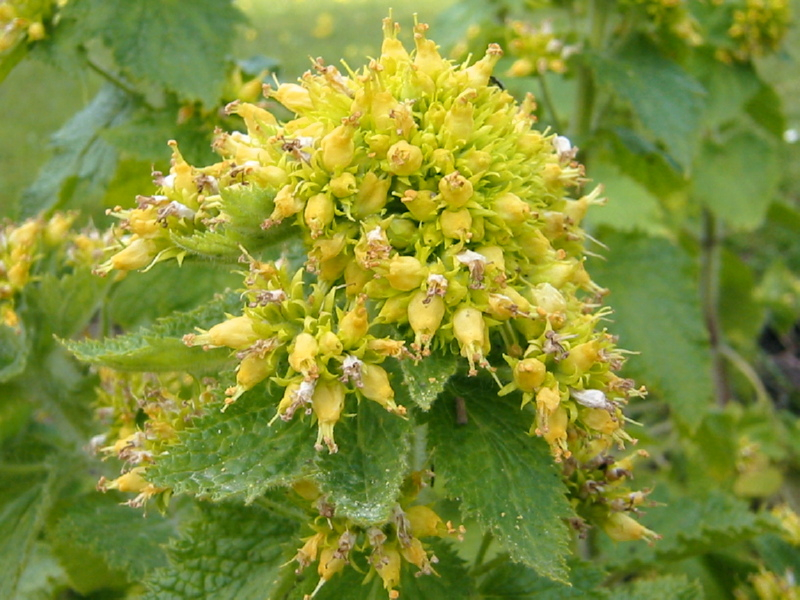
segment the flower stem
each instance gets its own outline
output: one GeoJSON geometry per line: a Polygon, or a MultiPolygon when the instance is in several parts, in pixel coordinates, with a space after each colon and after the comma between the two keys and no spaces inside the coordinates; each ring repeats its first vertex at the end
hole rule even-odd
{"type": "Polygon", "coordinates": [[[712,365],[712,375],[715,399],[718,406],[723,407],[727,404],[731,396],[730,384],[725,367],[723,334],[719,312],[719,286],[721,257],[720,252],[720,230],[719,225],[714,216],[708,209],[704,209],[702,217],[701,258],[700,290],[703,314],[709,338],[712,365]]]}

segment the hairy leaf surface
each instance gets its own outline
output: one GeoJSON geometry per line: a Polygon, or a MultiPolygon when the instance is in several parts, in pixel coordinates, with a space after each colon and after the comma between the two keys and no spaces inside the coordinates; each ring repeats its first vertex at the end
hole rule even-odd
{"type": "Polygon", "coordinates": [[[169,567],[155,570],[145,582],[150,591],[143,597],[147,600],[240,600],[244,598],[268,598],[282,565],[287,560],[280,542],[295,535],[296,528],[294,524],[260,508],[226,505],[202,504],[197,519],[190,523],[182,537],[168,545],[169,567]]]}
{"type": "Polygon", "coordinates": [[[411,426],[409,421],[388,412],[375,402],[362,399],[355,416],[340,421],[336,428],[336,440],[340,450],[335,454],[321,454],[317,464],[320,470],[317,479],[321,488],[335,505],[337,516],[346,516],[359,524],[367,526],[385,521],[396,502],[399,490],[409,465],[410,436],[411,426]]]}
{"type": "Polygon", "coordinates": [[[516,399],[496,397],[492,381],[472,379],[457,382],[453,393],[463,398],[468,418],[466,425],[456,425],[451,398],[441,398],[431,412],[429,441],[434,448],[434,461],[437,478],[442,477],[448,496],[460,498],[465,519],[474,517],[487,530],[492,532],[514,560],[522,562],[544,577],[564,581],[568,580],[566,560],[570,535],[563,520],[573,514],[566,498],[566,489],[555,467],[547,444],[541,439],[529,437],[527,433],[529,415],[522,413],[516,399]]]}
{"type": "Polygon", "coordinates": [[[607,302],[614,310],[613,323],[609,328],[620,337],[620,346],[642,354],[631,358],[625,369],[653,391],[661,393],[684,425],[694,428],[700,423],[712,394],[710,364],[694,277],[691,271],[691,259],[678,247],[665,240],[633,235],[609,234],[600,237],[612,249],[606,262],[593,262],[589,269],[596,282],[612,290],[607,302]]]}

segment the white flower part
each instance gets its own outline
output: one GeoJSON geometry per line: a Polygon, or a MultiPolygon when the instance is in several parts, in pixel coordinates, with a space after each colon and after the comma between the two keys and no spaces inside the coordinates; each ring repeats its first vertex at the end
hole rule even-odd
{"type": "Polygon", "coordinates": [[[362,376],[362,369],[363,361],[353,355],[347,355],[344,360],[342,366],[343,376],[339,379],[343,382],[352,381],[356,387],[363,387],[362,376]]]}
{"type": "Polygon", "coordinates": [[[160,204],[168,201],[169,200],[168,196],[164,195],[154,195],[150,198],[152,198],[152,202],[156,204],[160,204]]]}
{"type": "Polygon", "coordinates": [[[595,389],[581,390],[570,388],[571,396],[580,404],[589,408],[599,408],[607,410],[611,410],[615,407],[607,398],[604,392],[595,389]]]}
{"type": "Polygon", "coordinates": [[[237,131],[233,131],[230,137],[236,141],[241,142],[245,144],[252,144],[252,138],[248,135],[237,131]]]}
{"type": "Polygon", "coordinates": [[[246,169],[255,169],[260,167],[261,165],[258,161],[252,160],[248,160],[241,164],[240,167],[246,169]]]}
{"type": "Polygon", "coordinates": [[[784,141],[789,144],[797,143],[800,139],[800,131],[794,128],[784,130],[783,137],[784,141]]]}
{"type": "Polygon", "coordinates": [[[298,406],[303,405],[310,406],[317,381],[315,378],[311,380],[304,380],[300,385],[298,389],[294,392],[293,399],[298,406]]]}
{"type": "Polygon", "coordinates": [[[299,148],[312,148],[314,145],[315,138],[311,136],[299,136],[293,140],[299,148]]]}
{"type": "Polygon", "coordinates": [[[181,218],[193,219],[195,215],[195,211],[183,204],[177,201],[171,201],[165,210],[169,211],[169,215],[170,214],[177,216],[181,218]]]}
{"type": "Polygon", "coordinates": [[[547,53],[555,53],[560,51],[562,47],[562,41],[553,37],[547,44],[545,49],[547,53]]]}
{"type": "Polygon", "coordinates": [[[430,274],[427,279],[427,296],[430,297],[434,295],[444,296],[447,290],[449,283],[446,277],[440,274],[430,274]]]}
{"type": "Polygon", "coordinates": [[[387,240],[384,230],[380,226],[376,226],[375,228],[366,233],[366,238],[368,243],[382,243],[387,240]]]}
{"type": "Polygon", "coordinates": [[[561,157],[562,157],[571,153],[573,149],[570,141],[567,137],[563,136],[556,136],[553,142],[554,147],[561,157]]]}
{"type": "Polygon", "coordinates": [[[162,178],[160,182],[161,186],[165,188],[174,188],[174,184],[176,176],[174,173],[170,173],[170,174],[162,178]]]}
{"type": "Polygon", "coordinates": [[[471,250],[465,250],[455,256],[455,257],[460,263],[471,266],[475,263],[480,263],[485,265],[487,262],[487,258],[483,255],[479,253],[475,252],[471,250]]]}
{"type": "Polygon", "coordinates": [[[101,434],[93,436],[89,439],[88,449],[94,454],[98,453],[107,440],[107,434],[101,434]]]}

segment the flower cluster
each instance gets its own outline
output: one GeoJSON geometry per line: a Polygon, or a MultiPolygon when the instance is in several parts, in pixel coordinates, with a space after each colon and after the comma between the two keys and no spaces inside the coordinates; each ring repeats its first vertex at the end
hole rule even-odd
{"type": "Polygon", "coordinates": [[[791,21],[790,6],[788,0],[746,0],[735,8],[728,34],[736,46],[732,51],[723,53],[722,58],[743,61],[776,51],[787,32],[791,21]]]}
{"type": "Polygon", "coordinates": [[[28,0],[0,0],[0,55],[11,50],[24,40],[35,41],[43,39],[47,33],[43,22],[50,16],[54,2],[47,0],[32,2],[28,0]]]}
{"type": "Polygon", "coordinates": [[[385,524],[366,527],[360,526],[348,519],[336,516],[336,507],[322,496],[312,481],[303,480],[294,485],[294,491],[313,506],[316,516],[309,527],[314,533],[302,539],[303,543],[292,560],[297,563],[297,574],[316,562],[319,582],[311,597],[329,580],[349,563],[363,560],[367,579],[379,576],[390,598],[398,598],[402,567],[405,562],[415,568],[417,576],[436,574],[434,565],[439,561],[422,539],[436,537],[453,537],[461,540],[465,531],[463,526],[456,527],[449,521],[445,523],[433,509],[426,505],[418,503],[418,494],[427,484],[426,479],[430,474],[415,471],[405,479],[402,496],[385,524]]]}
{"type": "Polygon", "coordinates": [[[93,437],[90,443],[90,449],[108,458],[113,457],[122,462],[122,473],[112,480],[102,477],[96,486],[103,492],[112,489],[137,495],[126,503],[135,507],[143,506],[149,499],[168,491],[147,481],[147,470],[153,463],[156,457],[177,441],[179,433],[194,419],[203,414],[207,406],[216,400],[215,379],[199,382],[186,374],[171,373],[153,374],[115,371],[101,366],[98,370],[100,383],[97,393],[96,419],[107,427],[106,433],[93,437]]]}
{"type": "Polygon", "coordinates": [[[55,253],[63,255],[60,263],[69,269],[78,266],[88,267],[96,262],[108,242],[96,230],[88,228],[80,232],[74,232],[71,228],[77,216],[73,213],[56,213],[48,219],[41,217],[30,218],[20,224],[8,223],[0,227],[0,323],[16,329],[19,323],[19,316],[14,308],[19,295],[27,285],[36,280],[36,265],[55,253]]]}
{"type": "Polygon", "coordinates": [[[699,46],[703,41],[700,25],[689,9],[689,3],[684,0],[621,0],[622,7],[636,9],[644,12],[648,22],[656,31],[663,32],[680,40],[691,46],[699,46]]]}
{"type": "Polygon", "coordinates": [[[552,22],[544,21],[538,26],[521,21],[512,21],[507,28],[509,53],[516,59],[509,69],[508,74],[514,77],[522,77],[534,74],[542,74],[549,71],[561,74],[566,72],[567,68],[566,60],[580,50],[577,46],[567,44],[554,33],[552,22]]]}
{"type": "Polygon", "coordinates": [[[590,206],[603,203],[600,187],[584,193],[585,174],[568,139],[534,129],[533,97],[519,101],[493,83],[492,72],[503,51],[493,44],[475,64],[454,64],[442,57],[421,23],[414,27],[414,51],[408,52],[397,36],[398,26],[387,18],[381,55],[361,70],[342,72],[318,59],[298,84],[286,83],[264,91],[296,116],[282,123],[263,106],[235,101],[226,110],[241,117],[246,132],[219,132],[213,145],[223,160],[201,169],[187,164],[174,143],[170,174],[156,174],[157,195],[138,198],[138,208],[114,210],[128,232],[100,271],[141,269],[167,259],[192,255],[239,257],[248,267],[243,273],[243,311],[204,331],[187,333],[183,341],[191,346],[231,348],[238,362],[236,385],[228,390],[223,409],[267,378],[286,389],[274,417],[290,421],[298,412],[313,415],[318,425],[316,449],[337,452],[334,427],[345,416],[348,399],[375,401],[402,419],[409,408],[396,403],[394,384],[384,361],[426,361],[432,352],[460,356],[467,376],[488,372],[498,382],[500,395],[517,394],[533,419],[529,432],[544,438],[578,491],[590,480],[597,483],[586,500],[595,522],[617,521],[633,511],[641,500],[615,501],[629,493],[606,477],[605,488],[598,483],[609,464],[608,449],[629,442],[621,406],[644,391],[617,375],[625,356],[601,324],[608,311],[598,305],[605,291],[591,280],[584,266],[588,236],[580,224],[590,206]],[[295,233],[305,247],[303,265],[259,259],[259,249],[295,233]]]}

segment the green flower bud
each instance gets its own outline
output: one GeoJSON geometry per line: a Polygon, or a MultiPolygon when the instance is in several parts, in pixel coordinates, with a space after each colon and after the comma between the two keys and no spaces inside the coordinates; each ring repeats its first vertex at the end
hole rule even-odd
{"type": "Polygon", "coordinates": [[[363,178],[361,182],[355,199],[352,208],[352,215],[358,219],[362,219],[370,215],[378,213],[383,209],[387,202],[388,198],[388,191],[391,183],[390,179],[383,179],[378,177],[375,173],[370,171],[363,178]]]}
{"type": "Polygon", "coordinates": [[[458,210],[446,210],[441,213],[439,221],[442,234],[447,238],[463,240],[467,240],[471,238],[472,234],[471,230],[473,221],[470,211],[465,208],[458,210]]]}
{"type": "Polygon", "coordinates": [[[531,209],[529,205],[515,194],[510,192],[506,192],[495,198],[493,203],[493,207],[498,216],[501,218],[512,231],[516,230],[529,220],[531,209]]]}
{"type": "Polygon", "coordinates": [[[389,262],[386,278],[394,289],[401,291],[410,291],[420,287],[427,278],[427,268],[416,258],[412,256],[394,256],[389,262]]]}
{"type": "Polygon", "coordinates": [[[355,176],[349,172],[345,172],[330,180],[329,187],[330,192],[337,198],[344,198],[355,194],[357,190],[357,184],[355,176]]]}
{"type": "Polygon", "coordinates": [[[401,200],[413,217],[419,221],[427,221],[435,218],[441,205],[441,200],[430,190],[417,191],[413,190],[406,190],[401,200]]]}
{"type": "Polygon", "coordinates": [[[404,140],[395,143],[388,149],[387,154],[388,166],[387,170],[392,173],[399,176],[407,176],[416,173],[422,165],[423,155],[419,147],[410,144],[404,140]]]}
{"type": "Polygon", "coordinates": [[[458,209],[466,205],[473,195],[473,187],[472,183],[456,171],[444,177],[439,182],[438,187],[444,201],[450,209],[458,209]]]}

